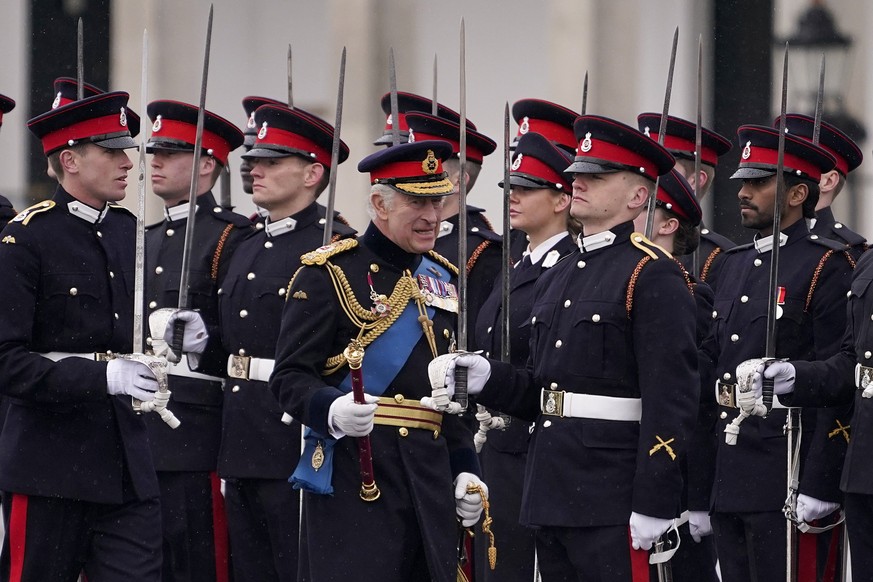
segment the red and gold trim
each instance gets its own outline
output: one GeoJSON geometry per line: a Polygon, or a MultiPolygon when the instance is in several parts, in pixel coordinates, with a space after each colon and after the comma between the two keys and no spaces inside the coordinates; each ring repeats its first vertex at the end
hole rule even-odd
{"type": "Polygon", "coordinates": [[[442,413],[423,407],[416,401],[407,399],[399,395],[394,397],[379,397],[378,406],[374,420],[374,424],[420,429],[432,431],[435,439],[441,431],[442,413]]]}

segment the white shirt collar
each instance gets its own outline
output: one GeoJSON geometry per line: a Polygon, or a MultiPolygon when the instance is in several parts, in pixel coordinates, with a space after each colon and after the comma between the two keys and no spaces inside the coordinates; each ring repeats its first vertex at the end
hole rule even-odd
{"type": "Polygon", "coordinates": [[[529,255],[532,264],[538,264],[549,251],[562,239],[569,235],[569,233],[565,231],[554,235],[539,245],[532,252],[530,249],[530,245],[528,244],[523,256],[529,255]]]}
{"type": "Polygon", "coordinates": [[[98,210],[84,203],[77,200],[75,200],[68,203],[68,210],[71,214],[92,224],[101,222],[108,210],[108,205],[104,205],[103,210],[98,210]]]}
{"type": "Polygon", "coordinates": [[[579,247],[582,252],[589,252],[603,247],[610,246],[616,239],[616,235],[611,231],[607,230],[596,234],[584,237],[580,237],[577,242],[579,247]]]}
{"type": "Polygon", "coordinates": [[[294,219],[289,217],[275,222],[272,222],[268,219],[265,225],[265,230],[268,237],[276,237],[288,232],[293,231],[296,227],[297,221],[294,219]]]}
{"type": "Polygon", "coordinates": [[[165,207],[165,216],[168,221],[173,221],[186,220],[189,213],[189,202],[187,202],[171,207],[165,207]]]}
{"type": "MultiPolygon", "coordinates": [[[[758,253],[761,254],[768,252],[772,250],[773,242],[773,236],[769,234],[769,236],[758,238],[754,241],[754,245],[758,253]]],[[[787,235],[781,232],[780,231],[779,242],[779,246],[781,247],[785,245],[788,239],[787,235]]]]}
{"type": "Polygon", "coordinates": [[[441,221],[439,230],[437,238],[441,238],[452,233],[454,229],[454,225],[448,221],[441,221]]]}

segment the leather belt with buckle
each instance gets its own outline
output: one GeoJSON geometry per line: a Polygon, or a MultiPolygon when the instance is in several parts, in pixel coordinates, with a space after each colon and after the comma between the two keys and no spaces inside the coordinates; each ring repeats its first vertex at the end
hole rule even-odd
{"type": "Polygon", "coordinates": [[[233,355],[229,355],[227,365],[227,373],[229,377],[244,380],[248,380],[268,382],[274,368],[275,360],[263,358],[255,358],[247,356],[233,355]]]}
{"type": "Polygon", "coordinates": [[[542,389],[541,394],[541,410],[544,415],[575,418],[585,418],[622,421],[640,421],[642,409],[641,398],[625,398],[542,389]]]}

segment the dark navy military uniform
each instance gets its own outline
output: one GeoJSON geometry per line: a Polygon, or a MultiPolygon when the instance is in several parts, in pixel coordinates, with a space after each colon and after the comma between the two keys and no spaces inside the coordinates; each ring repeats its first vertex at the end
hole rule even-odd
{"type": "Polygon", "coordinates": [[[7,535],[3,551],[2,578],[10,577],[10,536],[28,549],[23,558],[23,579],[46,579],[57,574],[58,564],[67,564],[66,579],[75,579],[83,568],[91,579],[158,580],[161,560],[159,491],[143,416],[133,413],[130,396],[107,396],[106,363],[78,357],[67,357],[54,362],[40,353],[127,353],[131,352],[134,281],[134,218],[127,210],[111,205],[102,211],[90,209],[59,188],[51,201],[44,201],[19,214],[5,229],[0,251],[0,264],[7,277],[0,289],[4,320],[0,328],[0,366],[3,395],[10,405],[0,440],[0,478],[7,535]]]}
{"type": "Polygon", "coordinates": [[[844,223],[837,221],[833,214],[832,208],[829,206],[817,211],[815,221],[811,229],[813,233],[828,239],[843,243],[850,248],[850,252],[855,260],[859,259],[862,253],[868,249],[866,238],[848,228],[844,223]]]}
{"type": "Polygon", "coordinates": [[[8,199],[1,195],[0,196],[0,230],[17,214],[13,207],[11,203],[8,199]]]}
{"type": "Polygon", "coordinates": [[[543,579],[579,579],[609,570],[614,580],[630,579],[632,559],[628,541],[628,521],[632,512],[668,519],[677,517],[681,509],[682,478],[678,458],[684,453],[686,440],[697,414],[698,386],[694,299],[678,265],[640,235],[634,234],[631,222],[582,240],[586,250],[574,252],[543,274],[537,282],[531,320],[530,359],[525,370],[492,361],[492,374],[478,401],[535,423],[528,452],[521,516],[522,524],[538,527],[537,550],[543,579]],[[606,397],[605,411],[638,407],[628,420],[570,417],[558,405],[560,390],[593,400],[606,397]]]}
{"type": "MultiPolygon", "coordinates": [[[[786,409],[774,409],[767,418],[751,417],[743,421],[736,446],[727,445],[723,437],[724,428],[739,414],[735,408],[721,405],[717,427],[718,453],[712,503],[720,564],[726,580],[748,580],[750,567],[756,567],[759,579],[775,579],[784,575],[785,553],[785,521],[781,511],[786,495],[786,438],[783,432],[786,416],[786,409]],[[756,555],[746,558],[745,535],[754,535],[756,555]]],[[[818,359],[830,356],[838,349],[845,325],[845,302],[852,266],[841,245],[808,233],[805,221],[799,220],[781,232],[788,238],[780,252],[779,286],[784,288],[784,301],[780,306],[781,316],[777,322],[776,356],[804,359],[818,359]]],[[[714,334],[718,381],[727,385],[734,383],[736,366],[747,359],[762,356],[765,346],[770,254],[769,246],[760,252],[751,244],[728,250],[716,287],[714,311],[714,334]]],[[[808,442],[815,426],[815,410],[806,410],[802,416],[803,438],[808,442]]]]}
{"type": "Polygon", "coordinates": [[[736,245],[726,237],[712,231],[701,223],[700,234],[700,241],[697,252],[699,266],[696,273],[693,253],[682,256],[679,260],[685,269],[701,282],[711,283],[718,278],[714,275],[724,257],[723,253],[736,245]]]}
{"type": "MultiPolygon", "coordinates": [[[[531,424],[522,420],[512,418],[504,430],[490,430],[480,453],[483,476],[488,483],[494,531],[500,535],[500,558],[495,571],[487,570],[483,552],[477,563],[478,569],[477,575],[483,580],[532,580],[534,569],[534,531],[519,524],[524,474],[531,424]]],[[[532,264],[529,258],[522,259],[510,271],[510,362],[522,368],[529,359],[530,318],[533,305],[534,287],[537,279],[560,259],[578,248],[568,233],[553,246],[537,264],[532,264]]],[[[476,324],[476,337],[482,339],[474,347],[485,350],[484,356],[498,358],[501,352],[502,324],[502,292],[500,284],[495,284],[493,291],[479,312],[476,324]]]]}
{"type": "MultiPolygon", "coordinates": [[[[485,217],[483,209],[468,205],[467,230],[467,250],[466,265],[468,277],[468,310],[472,315],[478,314],[481,307],[490,294],[496,282],[500,280],[502,269],[502,237],[494,232],[490,221],[485,217]]],[[[441,222],[439,234],[433,249],[454,264],[461,266],[458,258],[459,214],[441,222]]]]}
{"type": "MultiPolygon", "coordinates": [[[[363,581],[456,580],[458,566],[456,548],[458,533],[452,481],[460,472],[479,472],[471,434],[459,417],[446,415],[430,427],[381,424],[378,408],[375,426],[370,434],[375,480],[382,494],[371,504],[360,500],[361,479],[356,438],[337,439],[332,449],[332,496],[305,492],[300,580],[310,581],[358,579],[363,581]]],[[[289,289],[270,387],[285,410],[320,435],[328,435],[327,416],[331,403],[349,389],[339,387],[349,373],[348,367],[336,358],[361,331],[345,314],[341,297],[356,301],[355,314],[375,307],[370,290],[388,296],[389,312],[416,305],[405,292],[392,304],[393,290],[404,281],[404,275],[421,267],[422,255],[406,253],[372,225],[357,243],[340,241],[349,250],[325,252],[326,266],[304,266],[295,276],[289,289]],[[336,288],[330,274],[342,272],[345,283],[336,288]]],[[[365,391],[383,395],[380,407],[407,406],[419,413],[427,411],[416,404],[430,393],[426,367],[434,356],[416,318],[404,323],[394,322],[377,341],[393,342],[391,333],[405,333],[414,340],[383,344],[388,353],[410,351],[402,362],[373,361],[376,345],[368,345],[362,371],[378,373],[387,367],[400,366],[388,384],[364,381],[365,391]]],[[[437,353],[446,353],[455,328],[456,313],[434,307],[430,315],[437,353]]],[[[444,276],[428,269],[429,277],[448,283],[444,276]]],[[[314,461],[305,453],[300,465],[314,461]]],[[[438,258],[426,255],[427,260],[442,264],[438,258]]]]}
{"type": "MultiPolygon", "coordinates": [[[[223,423],[218,471],[226,481],[226,499],[236,581],[296,580],[298,559],[299,495],[287,482],[297,463],[300,453],[300,424],[283,422],[283,410],[267,386],[266,379],[228,377],[224,393],[223,423]]],[[[265,228],[241,243],[234,255],[219,293],[221,332],[215,335],[205,356],[218,362],[216,373],[226,373],[228,354],[273,361],[289,281],[299,267],[301,254],[322,245],[324,231],[323,208],[314,203],[287,219],[267,224],[265,228]]],[[[355,231],[335,221],[334,232],[341,237],[351,236],[355,231]]]]}
{"type": "MultiPolygon", "coordinates": [[[[221,413],[222,393],[221,378],[192,373],[186,357],[170,369],[169,388],[172,393],[171,408],[181,422],[180,428],[172,429],[154,414],[146,417],[155,464],[162,490],[163,524],[165,540],[164,580],[181,579],[194,573],[206,580],[215,578],[217,570],[227,571],[227,532],[224,526],[224,506],[216,469],[221,433],[221,413]]],[[[191,270],[188,279],[189,306],[199,312],[211,334],[218,334],[218,311],[217,290],[235,248],[251,231],[249,220],[243,216],[221,208],[210,191],[196,198],[195,230],[190,259],[191,270]]],[[[167,219],[148,228],[146,235],[146,291],[147,314],[157,309],[177,306],[188,215],[188,203],[164,211],[167,219]]]]}

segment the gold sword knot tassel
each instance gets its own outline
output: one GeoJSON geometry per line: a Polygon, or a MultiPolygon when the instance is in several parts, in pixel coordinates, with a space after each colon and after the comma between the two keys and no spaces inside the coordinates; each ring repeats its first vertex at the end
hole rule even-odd
{"type": "Polygon", "coordinates": [[[491,529],[493,519],[490,514],[490,504],[484,489],[481,485],[473,483],[469,483],[466,489],[467,493],[478,493],[482,499],[484,515],[485,516],[482,522],[482,532],[489,537],[489,545],[487,552],[490,570],[496,569],[497,553],[497,549],[495,543],[495,537],[491,529]]]}

